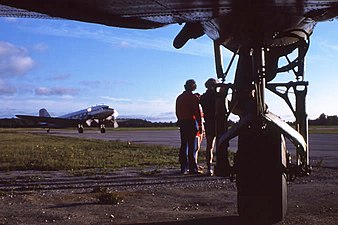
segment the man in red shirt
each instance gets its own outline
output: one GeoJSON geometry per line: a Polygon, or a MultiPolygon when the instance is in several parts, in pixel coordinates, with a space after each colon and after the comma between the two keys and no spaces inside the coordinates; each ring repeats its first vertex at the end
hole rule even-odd
{"type": "Polygon", "coordinates": [[[176,115],[178,119],[178,124],[180,128],[181,145],[179,153],[179,160],[181,167],[181,173],[187,174],[188,169],[190,174],[197,174],[198,170],[196,162],[194,158],[195,144],[195,138],[197,133],[201,128],[201,117],[199,107],[199,100],[197,96],[192,93],[197,87],[196,82],[192,79],[187,80],[184,86],[185,90],[182,94],[177,97],[176,102],[176,115]],[[188,156],[186,150],[188,146],[188,156]]]}

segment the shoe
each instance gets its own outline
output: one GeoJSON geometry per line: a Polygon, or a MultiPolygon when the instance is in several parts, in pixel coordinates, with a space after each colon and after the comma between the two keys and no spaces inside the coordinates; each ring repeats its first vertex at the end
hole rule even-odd
{"type": "Polygon", "coordinates": [[[182,169],[180,173],[183,175],[187,175],[189,171],[187,170],[182,169]]]}
{"type": "Polygon", "coordinates": [[[214,174],[213,175],[213,170],[209,169],[211,170],[207,170],[206,175],[209,176],[213,176],[214,174]]]}

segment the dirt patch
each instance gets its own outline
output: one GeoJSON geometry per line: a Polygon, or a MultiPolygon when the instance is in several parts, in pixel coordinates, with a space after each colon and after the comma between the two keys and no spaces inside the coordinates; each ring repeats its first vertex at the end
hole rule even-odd
{"type": "MultiPolygon", "coordinates": [[[[108,173],[81,171],[81,173],[33,171],[0,172],[0,224],[83,224],[133,224],[137,223],[170,224],[207,224],[240,225],[236,207],[236,186],[227,179],[223,178],[200,175],[180,175],[176,168],[143,171],[128,169],[108,173]]],[[[278,225],[312,225],[317,224],[336,225],[338,220],[338,169],[320,168],[315,168],[311,176],[297,180],[288,186],[288,214],[283,222],[278,223],[278,225]]]]}

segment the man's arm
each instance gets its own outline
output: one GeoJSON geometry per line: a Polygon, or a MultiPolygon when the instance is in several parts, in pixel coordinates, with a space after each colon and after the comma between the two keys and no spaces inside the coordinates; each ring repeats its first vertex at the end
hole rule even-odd
{"type": "Polygon", "coordinates": [[[194,103],[193,106],[194,110],[194,114],[198,123],[199,128],[203,127],[202,126],[201,119],[201,114],[199,106],[199,101],[198,97],[195,97],[194,103]]]}

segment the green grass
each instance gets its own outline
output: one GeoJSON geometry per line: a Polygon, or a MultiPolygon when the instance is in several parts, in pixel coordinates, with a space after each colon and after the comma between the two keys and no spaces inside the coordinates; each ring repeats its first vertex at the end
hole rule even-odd
{"type": "Polygon", "coordinates": [[[309,126],[309,133],[312,134],[338,134],[338,126],[309,126]]]}
{"type": "MultiPolygon", "coordinates": [[[[0,129],[0,171],[19,170],[71,170],[94,169],[106,169],[111,170],[124,167],[132,167],[141,168],[149,166],[157,167],[158,166],[171,166],[178,167],[178,149],[172,147],[143,145],[139,144],[129,144],[126,142],[116,141],[91,140],[65,137],[61,137],[44,134],[36,134],[24,132],[27,129],[0,129]]],[[[338,134],[338,126],[310,126],[309,133],[334,134],[338,134]]],[[[156,129],[178,129],[176,128],[119,128],[115,131],[123,130],[156,129]]],[[[204,161],[205,157],[203,149],[199,155],[199,161],[204,161]]]]}
{"type": "Polygon", "coordinates": [[[101,169],[115,169],[125,167],[165,166],[178,166],[177,152],[176,148],[161,146],[152,146],[137,144],[128,144],[127,142],[115,141],[88,140],[75,138],[63,137],[58,137],[49,135],[25,133],[17,132],[13,130],[0,130],[0,170],[4,171],[13,170],[74,170],[100,168],[101,169]]]}

